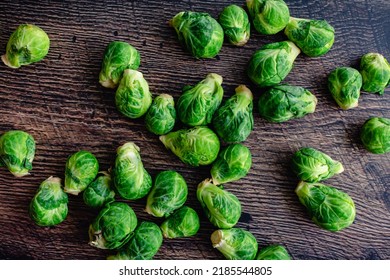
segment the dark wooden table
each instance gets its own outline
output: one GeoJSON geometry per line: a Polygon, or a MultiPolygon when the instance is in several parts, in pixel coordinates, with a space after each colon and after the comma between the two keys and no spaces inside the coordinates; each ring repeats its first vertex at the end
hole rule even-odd
{"type": "MultiPolygon", "coordinates": [[[[20,23],[33,23],[45,29],[51,38],[50,52],[43,61],[15,70],[0,63],[0,133],[13,129],[22,129],[32,134],[38,143],[31,176],[15,178],[4,168],[0,168],[0,259],[104,259],[110,252],[91,247],[88,243],[88,226],[98,212],[85,206],[81,196],[69,196],[69,215],[62,224],[49,228],[38,227],[28,218],[28,205],[40,183],[50,176],[64,177],[64,168],[67,157],[72,153],[81,149],[89,150],[97,156],[102,170],[108,169],[114,160],[116,148],[127,141],[134,141],[140,148],[145,167],[154,176],[161,170],[174,169],[184,176],[189,186],[189,197],[186,204],[196,209],[201,216],[201,229],[194,238],[165,240],[155,259],[223,259],[222,255],[210,245],[210,235],[214,229],[203,214],[195,195],[197,184],[209,176],[209,167],[195,168],[187,166],[166,149],[157,137],[146,130],[143,119],[131,120],[124,117],[115,108],[113,91],[101,87],[97,81],[103,52],[106,45],[113,40],[126,40],[141,52],[141,69],[154,95],[168,93],[178,98],[184,85],[197,83],[211,71],[222,75],[226,98],[232,95],[235,87],[240,84],[246,84],[254,91],[256,105],[260,91],[251,84],[245,73],[246,64],[254,51],[266,43],[285,40],[284,35],[262,36],[254,32],[246,46],[239,48],[225,44],[216,59],[196,60],[181,48],[174,32],[167,24],[168,20],[182,10],[206,11],[216,18],[223,7],[232,3],[241,5],[244,1],[52,1],[28,1],[2,0],[0,4],[0,51],[4,52],[10,34],[20,23]]],[[[269,123],[260,118],[255,108],[255,129],[245,143],[252,150],[254,166],[246,177],[225,187],[237,195],[242,204],[243,214],[237,226],[252,231],[261,247],[274,243],[284,244],[294,259],[390,259],[390,154],[374,155],[364,150],[358,137],[361,126],[369,116],[390,117],[390,87],[383,96],[363,93],[358,107],[348,111],[340,110],[326,88],[327,75],[336,67],[344,66],[358,67],[360,57],[367,52],[379,52],[390,60],[390,2],[386,0],[364,1],[325,1],[286,1],[293,17],[327,19],[336,28],[336,40],[330,52],[323,57],[311,58],[301,55],[297,58],[294,68],[285,81],[311,90],[319,98],[316,112],[301,119],[278,124],[269,123]],[[341,232],[333,233],[321,229],[312,223],[294,192],[297,180],[289,169],[289,161],[293,153],[302,146],[310,146],[322,150],[344,164],[345,172],[325,182],[351,194],[356,204],[357,215],[354,224],[341,232]]],[[[144,212],[145,199],[129,202],[141,220],[160,221],[144,212]]]]}

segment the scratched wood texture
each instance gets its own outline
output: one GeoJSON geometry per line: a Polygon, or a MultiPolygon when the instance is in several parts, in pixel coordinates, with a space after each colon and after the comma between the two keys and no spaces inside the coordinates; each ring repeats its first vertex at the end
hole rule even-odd
{"type": "MultiPolygon", "coordinates": [[[[101,87],[97,80],[104,48],[112,40],[126,40],[140,51],[142,59],[140,70],[148,81],[153,94],[169,93],[178,98],[184,85],[193,84],[202,79],[210,72],[220,73],[224,79],[225,98],[230,97],[238,84],[247,84],[254,92],[256,102],[261,91],[251,84],[245,74],[246,65],[253,52],[265,43],[285,40],[284,35],[264,36],[254,33],[246,46],[238,48],[225,43],[217,59],[196,60],[181,48],[174,32],[167,24],[168,20],[182,10],[205,11],[216,17],[223,7],[232,3],[242,5],[244,1],[120,1],[32,1],[2,0],[0,4],[0,51],[4,52],[10,34],[20,23],[33,23],[45,29],[51,38],[50,52],[43,61],[15,70],[0,63],[0,133],[13,129],[22,129],[32,134],[38,143],[31,176],[15,178],[4,168],[0,168],[0,259],[105,259],[110,252],[88,246],[88,226],[98,212],[85,206],[81,196],[69,196],[69,216],[62,224],[49,228],[36,226],[28,216],[28,205],[40,183],[51,175],[63,178],[66,158],[78,149],[87,149],[96,155],[103,170],[108,169],[114,160],[116,148],[127,141],[134,141],[140,148],[145,167],[154,176],[161,170],[174,169],[184,176],[189,186],[189,197],[186,204],[196,209],[201,217],[201,229],[195,237],[169,240],[165,240],[155,259],[223,259],[222,255],[210,245],[210,235],[215,229],[203,214],[195,195],[197,184],[209,176],[209,167],[195,168],[187,166],[165,149],[156,136],[146,131],[143,119],[131,120],[124,117],[115,108],[113,91],[101,87]]],[[[337,66],[358,67],[359,57],[368,52],[379,52],[390,59],[390,2],[386,0],[364,1],[338,0],[291,1],[286,1],[293,16],[328,20],[336,29],[336,40],[330,52],[323,57],[311,58],[301,55],[297,58],[294,68],[285,81],[308,88],[318,97],[318,104],[316,112],[301,119],[279,124],[268,123],[259,117],[255,106],[255,128],[245,143],[251,149],[253,156],[253,167],[246,177],[224,187],[237,195],[242,204],[243,214],[237,226],[252,231],[261,247],[274,243],[284,244],[294,259],[390,259],[390,155],[373,155],[364,150],[358,137],[361,125],[370,116],[390,117],[390,88],[383,96],[362,93],[358,108],[343,112],[338,108],[326,88],[327,75],[337,66]],[[294,192],[297,180],[289,169],[289,161],[293,153],[302,146],[310,146],[322,150],[344,164],[345,172],[325,182],[351,194],[356,204],[357,214],[354,224],[341,232],[333,233],[320,229],[311,222],[294,192]]],[[[145,199],[128,202],[135,210],[140,220],[161,221],[144,213],[145,199]]]]}

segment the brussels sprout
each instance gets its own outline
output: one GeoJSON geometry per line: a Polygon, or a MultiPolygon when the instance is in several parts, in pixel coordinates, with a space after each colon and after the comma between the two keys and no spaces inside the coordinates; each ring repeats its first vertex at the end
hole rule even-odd
{"type": "Polygon", "coordinates": [[[296,18],[290,17],[289,23],[287,25],[284,31],[289,40],[293,42],[300,48],[302,52],[311,57],[317,57],[326,54],[331,48],[334,42],[335,36],[335,31],[333,27],[325,20],[317,20],[296,18]]]}
{"type": "Polygon", "coordinates": [[[206,125],[212,122],[212,118],[214,113],[220,105],[222,101],[224,91],[221,85],[223,80],[221,76],[217,74],[211,73],[206,76],[207,77],[193,87],[189,86],[184,87],[183,94],[178,98],[177,107],[178,118],[185,124],[192,126],[206,125]]]}
{"type": "Polygon", "coordinates": [[[146,113],[150,106],[152,102],[152,96],[149,90],[149,87],[147,82],[144,78],[142,73],[138,71],[130,69],[126,69],[123,73],[123,76],[117,89],[115,96],[116,108],[124,115],[129,118],[133,119],[138,118],[142,116],[146,113]]]}
{"type": "Polygon", "coordinates": [[[116,88],[121,80],[123,73],[126,69],[130,69],[137,70],[140,64],[140,55],[138,51],[132,46],[126,42],[117,41],[113,41],[108,44],[105,50],[99,76],[99,83],[103,86],[107,88],[116,88]]]}
{"type": "Polygon", "coordinates": [[[185,180],[178,172],[172,171],[162,171],[157,175],[153,186],[147,197],[146,212],[156,217],[167,217],[175,210],[179,208],[184,204],[187,199],[188,191],[187,185],[185,180]]]}
{"type": "Polygon", "coordinates": [[[340,67],[332,71],[328,77],[328,87],[333,97],[337,103],[342,109],[347,110],[358,106],[358,102],[360,95],[360,90],[362,86],[362,77],[358,70],[350,67],[340,67]]]}
{"type": "Polygon", "coordinates": [[[227,100],[222,106],[218,108],[213,117],[212,123],[215,131],[220,138],[227,143],[243,142],[247,138],[253,129],[254,120],[252,111],[253,109],[253,96],[251,91],[244,85],[240,85],[235,89],[236,93],[227,100]]]}
{"type": "Polygon", "coordinates": [[[65,184],[64,191],[69,194],[76,195],[85,190],[90,183],[94,180],[98,172],[99,168],[99,164],[95,156],[91,153],[87,151],[81,150],[68,157],[66,164],[65,171],[65,184]]]}
{"type": "Polygon", "coordinates": [[[193,209],[187,206],[183,206],[177,210],[162,223],[160,227],[162,231],[165,238],[174,238],[187,237],[194,236],[198,231],[200,227],[200,221],[197,212],[193,209]]]}
{"type": "Polygon", "coordinates": [[[33,137],[26,132],[19,130],[11,130],[6,132],[0,136],[0,166],[5,166],[13,175],[17,177],[21,177],[29,174],[29,171],[32,170],[32,164],[35,154],[35,141],[33,137]]]}
{"type": "Polygon", "coordinates": [[[291,257],[285,247],[281,245],[270,245],[268,246],[263,248],[259,250],[257,254],[255,259],[258,260],[291,260],[291,257]]]}
{"type": "Polygon", "coordinates": [[[183,129],[160,136],[159,138],[166,148],[171,150],[175,155],[181,159],[181,161],[192,166],[207,165],[211,164],[217,158],[220,148],[220,143],[217,135],[212,130],[205,126],[200,126],[187,129],[183,129]]]}
{"type": "Polygon", "coordinates": [[[302,87],[289,85],[278,85],[269,89],[260,96],[258,105],[259,107],[259,115],[270,122],[284,122],[289,120],[303,117],[308,114],[314,112],[317,104],[317,98],[309,91],[302,87]]]}
{"type": "Polygon", "coordinates": [[[379,93],[380,95],[384,94],[384,90],[390,83],[390,65],[384,56],[378,53],[368,53],[363,55],[360,62],[360,72],[362,76],[363,83],[362,90],[371,93],[379,93]]]}
{"type": "Polygon", "coordinates": [[[198,185],[197,192],[197,197],[206,215],[210,221],[213,225],[219,228],[226,229],[231,228],[235,226],[241,216],[241,206],[240,202],[237,197],[233,194],[223,189],[223,186],[217,186],[211,183],[210,179],[206,179],[198,185]]]}
{"type": "Polygon", "coordinates": [[[275,34],[284,29],[289,21],[290,16],[289,9],[285,2],[282,0],[246,0],[247,7],[255,28],[259,33],[268,35],[275,34]]]}
{"type": "Polygon", "coordinates": [[[327,179],[335,175],[343,172],[344,170],[342,163],[334,160],[326,154],[320,151],[313,148],[302,148],[293,155],[292,160],[292,169],[299,179],[308,182],[312,183],[327,179]]]}
{"type": "Polygon", "coordinates": [[[232,144],[223,149],[219,154],[216,160],[213,164],[211,168],[211,172],[212,180],[215,185],[218,185],[238,180],[246,176],[251,167],[252,163],[252,159],[250,150],[245,146],[241,144],[237,143],[238,144],[232,144]]]}
{"type": "Polygon", "coordinates": [[[143,221],[139,226],[135,229],[134,234],[131,238],[119,251],[116,255],[110,256],[106,259],[113,260],[151,260],[158,251],[162,244],[163,240],[162,232],[158,225],[152,222],[143,221]]]}
{"type": "Polygon", "coordinates": [[[137,224],[137,218],[132,208],[124,202],[112,202],[106,204],[100,211],[98,215],[90,226],[89,229],[89,245],[102,249],[118,249],[128,242],[132,236],[137,224]]]}
{"type": "Polygon", "coordinates": [[[293,63],[300,52],[300,49],[293,43],[289,41],[282,41],[284,42],[279,42],[267,44],[262,47],[253,54],[248,64],[247,73],[249,77],[254,83],[260,87],[272,86],[281,83],[293,68],[293,63]]]}
{"type": "Polygon", "coordinates": [[[105,204],[114,200],[115,193],[112,189],[112,182],[111,177],[109,173],[102,171],[104,172],[99,172],[95,180],[87,187],[83,193],[83,199],[86,205],[95,208],[100,208],[105,204]]]}
{"type": "Polygon", "coordinates": [[[30,216],[35,223],[40,226],[53,226],[58,224],[62,222],[66,219],[68,212],[68,197],[66,193],[62,190],[61,182],[60,178],[51,176],[47,179],[41,183],[38,189],[29,206],[29,212],[30,216]]]}
{"type": "Polygon", "coordinates": [[[6,47],[6,54],[1,56],[2,61],[8,66],[12,68],[18,68],[24,65],[27,65],[42,60],[48,53],[50,45],[50,40],[47,34],[40,27],[30,24],[22,24],[13,32],[10,38],[6,47]]]}
{"type": "Polygon", "coordinates": [[[212,246],[222,253],[226,259],[231,260],[252,260],[255,258],[258,248],[258,244],[253,234],[248,231],[238,228],[232,228],[230,229],[218,229],[212,233],[211,238],[212,246]]]}
{"type": "Polygon", "coordinates": [[[348,194],[337,189],[336,188],[319,183],[308,183],[301,181],[298,185],[295,191],[300,201],[307,209],[309,215],[315,224],[326,230],[333,231],[338,231],[347,227],[353,223],[356,214],[354,202],[348,194]]]}
{"type": "Polygon", "coordinates": [[[143,198],[147,195],[152,187],[152,179],[150,175],[144,167],[139,152],[140,151],[139,147],[132,142],[128,142],[118,148],[114,166],[113,169],[113,180],[115,189],[122,198],[132,200],[143,198]]]}
{"type": "Polygon", "coordinates": [[[176,117],[176,110],[174,106],[174,100],[172,96],[167,94],[161,94],[154,99],[152,103],[145,116],[145,120],[146,128],[151,132],[157,135],[162,135],[167,133],[171,131],[175,125],[176,117]]]}
{"type": "Polygon", "coordinates": [[[372,117],[365,121],[363,125],[360,133],[360,137],[364,147],[370,152],[376,154],[382,154],[390,152],[390,119],[382,117],[372,117]]]}
{"type": "Polygon", "coordinates": [[[187,12],[181,12],[177,14],[170,20],[170,24],[175,30],[181,44],[196,58],[212,58],[217,55],[222,47],[224,39],[224,33],[222,28],[218,22],[207,13],[185,11],[187,12]]]}
{"type": "Polygon", "coordinates": [[[238,46],[242,46],[246,44],[250,37],[250,24],[248,16],[244,9],[236,5],[229,5],[223,9],[219,16],[219,22],[222,27],[224,31],[224,34],[231,44],[238,46]]]}

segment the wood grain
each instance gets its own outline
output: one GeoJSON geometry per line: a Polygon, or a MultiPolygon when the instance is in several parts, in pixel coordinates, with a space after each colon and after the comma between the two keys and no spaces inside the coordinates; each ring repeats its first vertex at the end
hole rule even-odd
{"type": "MultiPolygon", "coordinates": [[[[126,40],[141,52],[141,70],[154,94],[168,93],[178,98],[184,85],[193,84],[202,79],[210,72],[216,72],[224,77],[225,98],[232,96],[235,86],[246,83],[255,92],[255,105],[261,91],[251,84],[245,73],[246,64],[254,51],[265,43],[285,40],[284,35],[264,36],[254,33],[246,46],[239,48],[225,44],[216,59],[196,60],[182,49],[173,30],[167,26],[167,21],[183,9],[208,12],[216,18],[225,5],[233,3],[242,5],[244,1],[155,1],[48,1],[18,1],[2,0],[0,4],[0,50],[4,51],[10,34],[21,23],[34,23],[46,30],[52,40],[49,55],[41,62],[14,70],[0,63],[0,133],[13,129],[23,129],[32,134],[37,142],[37,151],[31,176],[15,178],[4,168],[0,168],[0,259],[104,259],[110,252],[88,246],[88,226],[97,213],[84,205],[81,196],[70,196],[68,217],[62,224],[48,229],[35,226],[28,216],[28,205],[39,184],[49,176],[63,177],[66,158],[78,149],[87,149],[96,155],[103,170],[109,169],[114,159],[116,148],[127,141],[134,141],[140,148],[145,167],[154,176],[161,170],[173,169],[181,173],[189,185],[188,205],[196,209],[201,217],[201,229],[194,238],[165,240],[155,259],[223,259],[222,255],[212,247],[209,238],[214,229],[203,214],[195,195],[197,184],[209,176],[209,167],[195,168],[184,165],[160,143],[157,137],[146,130],[142,119],[128,120],[115,109],[113,91],[101,87],[97,81],[104,47],[112,40],[126,40]]],[[[327,55],[317,58],[298,56],[294,68],[285,81],[289,83],[306,87],[316,95],[319,101],[316,112],[301,119],[279,124],[269,123],[259,117],[255,108],[255,128],[245,143],[253,153],[253,165],[249,175],[235,183],[226,184],[225,188],[236,194],[242,203],[243,215],[237,226],[252,231],[261,246],[276,243],[285,245],[294,259],[390,259],[390,155],[373,155],[364,150],[358,137],[361,125],[370,116],[390,117],[390,88],[383,96],[362,93],[358,108],[347,111],[339,110],[326,88],[327,75],[335,68],[341,66],[358,67],[359,58],[369,51],[379,52],[390,59],[390,2],[386,0],[363,1],[359,0],[303,1],[286,1],[293,17],[326,19],[336,30],[336,43],[327,55]],[[356,204],[357,216],[354,225],[338,233],[327,232],[315,226],[310,220],[294,192],[297,180],[289,169],[289,161],[293,153],[302,146],[310,146],[320,149],[344,164],[345,172],[325,182],[351,194],[356,204]]],[[[144,213],[145,199],[129,202],[141,220],[162,221],[144,213]]]]}

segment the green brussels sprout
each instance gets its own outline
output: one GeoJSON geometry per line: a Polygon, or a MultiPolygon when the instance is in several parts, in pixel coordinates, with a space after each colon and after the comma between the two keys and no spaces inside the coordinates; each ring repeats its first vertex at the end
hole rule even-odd
{"type": "Polygon", "coordinates": [[[378,53],[368,53],[363,55],[360,62],[360,72],[362,76],[363,83],[362,86],[362,90],[371,93],[379,93],[380,95],[384,94],[384,90],[390,83],[390,65],[384,56],[378,53]]]}
{"type": "Polygon", "coordinates": [[[289,21],[290,16],[289,9],[285,2],[282,0],[246,0],[246,4],[251,18],[254,26],[257,31],[262,34],[268,35],[275,34],[284,29],[289,21]]]}
{"type": "Polygon", "coordinates": [[[296,18],[290,17],[289,23],[287,25],[284,32],[288,39],[296,44],[300,48],[302,52],[311,57],[317,57],[326,54],[330,50],[333,45],[335,37],[335,31],[333,27],[325,20],[317,20],[296,18]]]}
{"type": "Polygon", "coordinates": [[[94,208],[98,208],[102,207],[106,203],[114,201],[115,192],[112,189],[112,184],[111,175],[108,173],[103,171],[98,173],[94,181],[90,183],[88,187],[84,190],[83,195],[83,199],[86,205],[94,208]]]}
{"type": "Polygon", "coordinates": [[[121,80],[123,73],[126,69],[130,69],[137,70],[140,64],[140,55],[138,51],[132,46],[126,42],[118,41],[113,41],[108,44],[105,50],[99,76],[99,83],[103,86],[107,88],[116,88],[121,80]]]}
{"type": "Polygon", "coordinates": [[[270,245],[259,250],[257,254],[255,259],[258,260],[291,260],[291,257],[285,247],[281,245],[275,245],[277,244],[273,245],[270,245]]]}
{"type": "Polygon", "coordinates": [[[292,70],[294,61],[301,51],[293,42],[287,41],[282,42],[279,42],[267,44],[262,47],[253,54],[249,62],[247,69],[247,73],[250,79],[259,87],[265,87],[279,84],[289,73],[292,70]]]}
{"type": "Polygon", "coordinates": [[[128,242],[120,249],[116,255],[109,256],[107,259],[112,260],[152,260],[154,256],[158,251],[162,244],[163,240],[163,236],[160,227],[152,222],[144,221],[135,229],[134,234],[128,242]]]}
{"type": "Polygon", "coordinates": [[[286,85],[278,85],[269,89],[260,96],[258,106],[260,116],[271,122],[284,122],[293,119],[301,118],[310,113],[314,113],[318,99],[309,91],[302,87],[289,85],[285,84],[286,85]]]}
{"type": "Polygon", "coordinates": [[[177,238],[194,236],[198,231],[200,227],[200,221],[197,212],[193,209],[187,206],[183,206],[177,210],[162,223],[160,227],[165,238],[177,238]]]}
{"type": "Polygon", "coordinates": [[[116,107],[122,114],[129,118],[133,119],[138,118],[142,116],[146,113],[150,106],[152,102],[152,96],[149,90],[149,87],[147,82],[144,78],[142,73],[138,71],[130,69],[126,69],[123,73],[123,76],[116,91],[115,97],[116,107]]]}
{"type": "Polygon", "coordinates": [[[210,179],[206,179],[198,185],[197,192],[197,198],[210,222],[215,226],[222,229],[226,229],[231,228],[236,225],[241,216],[241,206],[240,202],[237,197],[233,194],[223,189],[223,186],[217,186],[211,183],[210,179]]]}
{"type": "Polygon", "coordinates": [[[205,126],[200,126],[191,128],[175,131],[159,137],[160,140],[166,148],[171,150],[183,162],[192,166],[207,165],[211,164],[217,158],[220,148],[220,142],[217,135],[212,130],[205,126]]]}
{"type": "Polygon", "coordinates": [[[219,16],[218,20],[224,31],[224,34],[231,44],[238,46],[242,46],[246,44],[250,37],[250,24],[248,16],[244,9],[236,5],[229,5],[223,9],[219,16]]]}
{"type": "Polygon", "coordinates": [[[62,222],[66,219],[68,212],[68,197],[66,193],[62,190],[61,182],[60,178],[51,176],[47,179],[41,183],[38,189],[29,206],[29,214],[32,219],[37,225],[42,226],[53,226],[58,224],[62,222]]]}
{"type": "Polygon", "coordinates": [[[299,179],[304,181],[313,183],[321,181],[329,178],[344,171],[342,163],[338,161],[334,160],[326,154],[318,150],[311,148],[306,147],[302,148],[295,153],[292,158],[292,169],[299,179]]]}
{"type": "Polygon", "coordinates": [[[27,65],[42,60],[48,53],[50,45],[50,40],[46,32],[39,27],[31,24],[21,24],[11,35],[6,47],[6,54],[2,55],[1,58],[4,64],[12,68],[18,68],[24,65],[27,65]]]}
{"type": "Polygon", "coordinates": [[[360,137],[364,147],[370,152],[376,154],[382,154],[390,152],[390,119],[382,117],[372,117],[365,121],[363,125],[360,133],[360,137]]]}
{"type": "Polygon", "coordinates": [[[90,225],[89,230],[89,245],[102,249],[119,249],[130,240],[137,225],[137,218],[135,213],[130,206],[123,202],[112,202],[104,205],[95,219],[90,225]]]}
{"type": "Polygon", "coordinates": [[[216,230],[212,233],[211,238],[212,246],[222,253],[226,259],[231,260],[254,260],[258,249],[258,244],[253,234],[248,231],[244,230],[240,228],[233,228],[229,229],[220,229],[216,230]]]}
{"type": "Polygon", "coordinates": [[[147,199],[146,208],[146,212],[156,217],[167,217],[175,210],[179,208],[186,202],[188,193],[188,189],[187,184],[184,178],[177,172],[168,170],[170,171],[161,171],[156,177],[154,185],[148,195],[147,199]]]}
{"type": "Polygon", "coordinates": [[[235,90],[236,93],[227,100],[222,106],[218,108],[213,117],[212,123],[215,131],[220,138],[227,143],[241,142],[247,139],[247,138],[253,129],[254,122],[252,110],[253,110],[253,96],[251,91],[244,85],[240,85],[235,90]]]}
{"type": "Polygon", "coordinates": [[[139,152],[140,150],[138,146],[132,142],[128,142],[118,148],[114,166],[113,169],[113,180],[115,189],[122,198],[132,200],[143,198],[147,195],[152,187],[152,179],[150,175],[144,167],[139,152]]]}
{"type": "Polygon", "coordinates": [[[174,106],[174,100],[172,96],[167,94],[161,94],[154,99],[152,103],[145,116],[145,120],[146,128],[151,132],[157,135],[162,135],[167,133],[171,131],[175,125],[176,117],[176,110],[174,106]]]}
{"type": "Polygon", "coordinates": [[[215,73],[211,73],[206,76],[206,78],[194,86],[188,86],[184,87],[182,95],[178,98],[177,107],[178,118],[185,124],[192,126],[206,125],[211,123],[213,115],[222,102],[223,95],[224,91],[221,85],[223,80],[221,76],[215,73]]]}
{"type": "Polygon", "coordinates": [[[339,67],[332,71],[328,77],[328,87],[333,97],[337,103],[342,109],[347,110],[358,106],[358,102],[360,95],[360,90],[362,86],[362,77],[358,70],[350,67],[339,67]]]}
{"type": "Polygon", "coordinates": [[[237,143],[238,144],[232,144],[223,149],[219,154],[216,160],[212,165],[211,169],[211,173],[213,184],[218,185],[238,180],[246,176],[250,169],[252,164],[252,159],[250,150],[245,146],[241,144],[237,143]]]}
{"type": "Polygon", "coordinates": [[[98,173],[99,169],[99,164],[97,159],[93,154],[85,150],[81,150],[68,157],[66,164],[65,171],[65,182],[64,191],[69,194],[76,195],[85,190],[88,186],[95,178],[98,173]]]}
{"type": "Polygon", "coordinates": [[[218,22],[207,13],[185,11],[187,12],[181,12],[177,14],[170,20],[170,24],[175,30],[181,44],[196,58],[212,58],[217,55],[222,47],[224,39],[224,31],[218,22]]]}
{"type": "Polygon", "coordinates": [[[13,175],[17,177],[21,177],[29,174],[29,171],[32,170],[32,164],[35,154],[35,141],[33,137],[26,132],[19,130],[11,130],[6,132],[0,136],[0,166],[5,166],[13,175]]]}
{"type": "Polygon", "coordinates": [[[336,188],[319,183],[309,183],[301,181],[298,185],[295,191],[300,201],[306,208],[309,215],[315,224],[324,229],[330,231],[339,231],[351,225],[355,218],[356,212],[354,203],[352,199],[348,194],[337,189],[336,188]]]}

